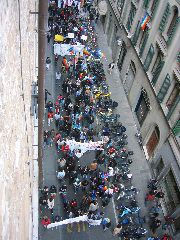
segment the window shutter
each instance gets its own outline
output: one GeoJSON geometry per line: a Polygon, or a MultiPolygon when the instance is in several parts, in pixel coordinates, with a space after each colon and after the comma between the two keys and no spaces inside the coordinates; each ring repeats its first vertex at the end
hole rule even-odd
{"type": "Polygon", "coordinates": [[[180,21],[180,17],[178,17],[175,22],[174,26],[173,26],[172,30],[168,36],[167,44],[169,45],[171,42],[175,33],[180,21]]]}
{"type": "Polygon", "coordinates": [[[131,7],[128,19],[126,26],[128,30],[129,31],[130,31],[133,21],[134,17],[136,13],[136,9],[134,5],[134,4],[131,3],[131,7]]]}
{"type": "Polygon", "coordinates": [[[180,51],[177,55],[177,60],[179,64],[180,62],[180,51]]]}
{"type": "Polygon", "coordinates": [[[154,72],[153,74],[152,83],[153,87],[156,83],[158,78],[163,67],[165,62],[164,61],[160,61],[158,65],[157,66],[157,67],[154,72]]]}
{"type": "Polygon", "coordinates": [[[159,101],[161,104],[171,84],[171,81],[170,76],[171,75],[167,74],[161,87],[159,92],[157,96],[158,101],[159,101]]]}
{"type": "Polygon", "coordinates": [[[132,40],[132,44],[135,46],[137,42],[139,35],[141,27],[140,21],[138,21],[138,23],[136,27],[136,31],[135,32],[132,40]]]}
{"type": "Polygon", "coordinates": [[[139,53],[140,57],[141,57],[144,51],[147,41],[148,37],[149,37],[149,33],[147,32],[145,32],[145,37],[143,42],[140,48],[140,52],[139,53]]]}
{"type": "Polygon", "coordinates": [[[151,18],[152,20],[154,16],[159,3],[159,0],[153,0],[155,1],[152,9],[151,10],[151,18]]]}
{"type": "Polygon", "coordinates": [[[149,0],[144,0],[144,7],[147,8],[148,8],[149,2],[149,0]]]}
{"type": "Polygon", "coordinates": [[[173,105],[170,109],[166,117],[167,117],[168,121],[169,120],[173,112],[180,101],[180,94],[176,99],[173,105]]]}
{"type": "Polygon", "coordinates": [[[170,14],[170,4],[168,3],[162,17],[159,28],[160,32],[163,32],[167,23],[168,18],[170,14]]]}
{"type": "Polygon", "coordinates": [[[173,133],[175,134],[176,137],[180,132],[180,120],[177,120],[177,121],[173,129],[173,133]]]}
{"type": "Polygon", "coordinates": [[[151,63],[152,59],[154,55],[154,48],[152,44],[151,45],[149,49],[144,63],[144,68],[146,72],[148,70],[151,63]]]}

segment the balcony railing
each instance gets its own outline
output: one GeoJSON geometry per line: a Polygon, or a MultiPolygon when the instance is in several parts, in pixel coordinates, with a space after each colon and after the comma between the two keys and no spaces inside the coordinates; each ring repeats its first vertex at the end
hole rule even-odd
{"type": "Polygon", "coordinates": [[[156,41],[158,45],[164,56],[167,56],[167,45],[163,37],[159,36],[156,41]]]}
{"type": "Polygon", "coordinates": [[[180,64],[177,63],[173,69],[175,75],[178,80],[179,84],[180,82],[180,64]]]}

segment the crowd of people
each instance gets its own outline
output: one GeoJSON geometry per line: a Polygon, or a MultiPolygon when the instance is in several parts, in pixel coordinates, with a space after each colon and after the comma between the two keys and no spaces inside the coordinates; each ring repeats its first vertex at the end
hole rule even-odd
{"type": "MultiPolygon", "coordinates": [[[[46,62],[46,70],[49,71],[52,60],[55,64],[56,85],[61,87],[58,95],[55,101],[51,100],[47,101],[48,97],[52,95],[46,88],[45,93],[45,103],[46,109],[48,130],[44,130],[44,148],[49,147],[56,146],[57,160],[57,170],[56,174],[59,184],[58,189],[54,184],[50,187],[45,186],[41,190],[41,195],[39,200],[42,217],[42,225],[46,227],[53,222],[60,222],[62,219],[62,215],[69,219],[75,218],[80,216],[87,215],[89,220],[89,226],[94,225],[100,220],[102,226],[104,231],[111,227],[112,223],[111,219],[104,214],[104,210],[110,203],[113,196],[119,194],[122,189],[122,183],[126,182],[131,183],[132,173],[131,175],[128,168],[132,161],[130,157],[134,153],[128,150],[127,145],[127,140],[126,129],[118,120],[118,115],[113,113],[114,109],[119,104],[111,100],[101,60],[104,56],[98,47],[95,29],[95,24],[98,20],[99,16],[97,10],[91,2],[81,5],[79,1],[66,2],[61,0],[61,6],[58,6],[58,1],[49,1],[49,17],[48,21],[49,31],[47,37],[48,44],[54,43],[59,44],[54,39],[56,34],[63,37],[61,43],[65,44],[85,46],[78,52],[71,50],[71,54],[63,56],[55,55],[53,60],[47,57],[46,62]],[[64,211],[64,213],[55,214],[54,208],[56,195],[59,194],[64,211]],[[94,151],[93,158],[91,162],[87,164],[81,162],[82,155],[93,149],[94,151]],[[73,149],[69,141],[71,140],[78,143],[73,149]],[[73,38],[69,37],[68,33],[73,33],[73,38]],[[74,191],[74,197],[68,193],[74,191]],[[101,123],[98,125],[96,119],[101,123]],[[121,163],[121,169],[118,168],[121,163]]],[[[117,226],[113,226],[112,236],[120,236],[124,226],[119,222],[117,226]]],[[[131,233],[138,238],[144,236],[144,233],[138,233],[137,229],[131,233]]],[[[114,63],[109,64],[109,74],[114,67],[114,63]]],[[[125,239],[129,239],[127,235],[121,235],[125,239]]]]}

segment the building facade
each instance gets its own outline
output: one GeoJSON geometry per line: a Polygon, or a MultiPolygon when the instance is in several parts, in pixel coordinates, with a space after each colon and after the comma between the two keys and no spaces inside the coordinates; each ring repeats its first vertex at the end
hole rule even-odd
{"type": "MultiPolygon", "coordinates": [[[[34,176],[34,158],[33,145],[34,141],[33,137],[34,133],[33,129],[34,123],[34,104],[32,104],[32,85],[37,79],[37,74],[35,70],[37,66],[37,23],[35,15],[30,14],[30,11],[37,11],[38,7],[38,1],[34,0],[26,0],[10,1],[0,1],[0,21],[1,25],[0,30],[0,38],[1,42],[0,55],[0,65],[1,69],[0,74],[0,111],[1,115],[0,124],[0,184],[1,188],[0,207],[0,239],[5,240],[22,240],[33,239],[33,191],[34,183],[38,181],[34,176]]],[[[37,199],[35,204],[38,204],[37,199]]]]}
{"type": "Polygon", "coordinates": [[[117,64],[120,76],[122,82],[138,128],[142,135],[143,141],[143,147],[146,158],[155,175],[159,181],[159,185],[165,193],[165,197],[162,203],[164,214],[173,216],[176,219],[172,231],[178,240],[180,229],[180,154],[179,150],[180,124],[179,116],[180,112],[180,95],[179,95],[180,81],[180,1],[176,0],[167,1],[163,0],[107,0],[108,8],[107,14],[102,17],[103,28],[107,36],[109,46],[112,48],[112,57],[117,64]]]}

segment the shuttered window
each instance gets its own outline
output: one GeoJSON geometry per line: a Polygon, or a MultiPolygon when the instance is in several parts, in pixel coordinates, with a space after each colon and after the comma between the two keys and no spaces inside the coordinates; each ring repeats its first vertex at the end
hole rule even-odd
{"type": "Polygon", "coordinates": [[[144,63],[144,68],[146,72],[148,70],[151,63],[152,59],[154,55],[154,48],[152,44],[151,45],[148,52],[144,63]]]}
{"type": "Polygon", "coordinates": [[[177,28],[178,28],[180,20],[180,17],[177,17],[175,22],[173,26],[171,31],[169,32],[168,37],[167,44],[169,45],[171,42],[175,33],[177,28]]]}
{"type": "Polygon", "coordinates": [[[153,73],[152,83],[153,87],[155,85],[160,74],[165,62],[164,61],[160,61],[153,73]]]}
{"type": "Polygon", "coordinates": [[[154,152],[154,151],[157,146],[159,142],[160,136],[160,132],[158,127],[156,126],[149,139],[146,145],[147,152],[149,157],[151,157],[154,152]]]}
{"type": "Polygon", "coordinates": [[[168,3],[162,17],[159,28],[160,32],[163,32],[167,23],[168,17],[169,19],[170,11],[170,4],[168,3]]]}
{"type": "Polygon", "coordinates": [[[144,51],[147,41],[147,40],[149,36],[148,30],[145,30],[143,33],[143,35],[141,39],[139,47],[140,49],[139,53],[140,57],[141,57],[144,51]]]}
{"type": "Polygon", "coordinates": [[[174,127],[173,128],[173,132],[175,135],[176,136],[180,134],[180,119],[178,120],[177,121],[174,127]]]}
{"type": "Polygon", "coordinates": [[[169,120],[172,114],[178,105],[180,101],[180,95],[177,95],[179,96],[175,96],[177,97],[175,98],[173,103],[172,104],[169,109],[169,111],[167,115],[167,119],[169,120]]]}
{"type": "Polygon", "coordinates": [[[140,21],[138,21],[138,23],[136,27],[136,29],[134,35],[132,39],[132,44],[135,46],[137,42],[140,32],[141,26],[140,21]]]}
{"type": "Polygon", "coordinates": [[[123,9],[125,0],[118,0],[117,5],[117,7],[121,15],[123,9]]]}
{"type": "Polygon", "coordinates": [[[157,96],[158,101],[161,103],[163,100],[171,84],[171,79],[169,74],[167,74],[161,87],[159,92],[157,96]]]}
{"type": "Polygon", "coordinates": [[[151,6],[151,18],[152,20],[155,15],[155,13],[159,3],[159,0],[154,0],[151,6]]]}
{"type": "Polygon", "coordinates": [[[148,8],[150,0],[144,0],[144,4],[143,4],[145,8],[148,8]]]}
{"type": "Polygon", "coordinates": [[[126,26],[128,31],[130,31],[134,18],[134,17],[136,13],[136,9],[134,4],[132,3],[131,2],[131,7],[128,19],[126,26]]]}
{"type": "Polygon", "coordinates": [[[177,60],[179,64],[180,62],[180,51],[177,55],[177,60]]]}

